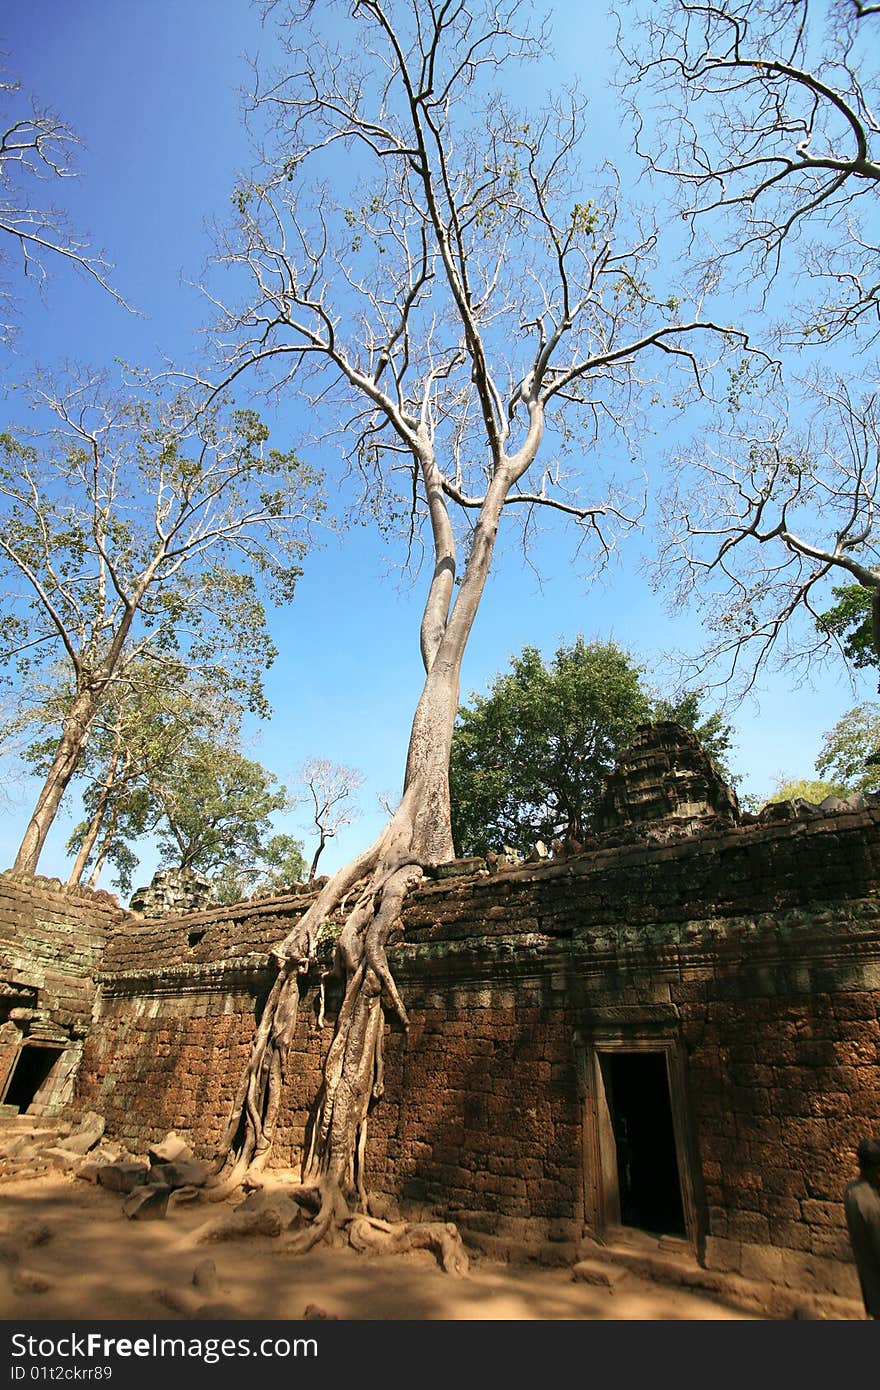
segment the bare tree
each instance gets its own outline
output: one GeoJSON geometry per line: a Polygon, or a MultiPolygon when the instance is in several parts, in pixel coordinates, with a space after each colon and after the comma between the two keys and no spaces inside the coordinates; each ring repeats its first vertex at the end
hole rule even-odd
{"type": "Polygon", "coordinates": [[[625,59],[626,84],[639,125],[639,151],[652,170],[667,177],[667,188],[693,232],[689,252],[702,257],[706,274],[714,277],[732,257],[754,283],[767,284],[784,263],[789,273],[802,271],[799,301],[786,312],[782,335],[790,342],[821,342],[858,326],[877,336],[880,314],[880,6],[841,0],[661,0],[647,6],[624,1],[620,11],[620,47],[625,59]],[[789,242],[797,257],[782,258],[789,242]]]}
{"type": "MultiPolygon", "coordinates": [[[[93,251],[88,239],[74,230],[65,212],[53,205],[44,187],[74,177],[73,161],[80,141],[71,128],[57,114],[27,98],[18,82],[0,81],[0,266],[18,266],[21,274],[43,290],[51,261],[71,263],[87,274],[124,307],[128,307],[107,278],[112,268],[102,253],[93,251]]],[[[14,293],[8,288],[2,299],[5,322],[0,323],[0,341],[7,341],[13,332],[14,293]]]]}
{"type": "Polygon", "coordinates": [[[846,383],[824,384],[814,380],[811,392],[812,416],[801,430],[775,424],[763,434],[748,431],[707,437],[673,459],[674,484],[664,503],[663,532],[666,538],[656,570],[658,581],[673,583],[680,601],[700,605],[713,639],[699,664],[702,670],[722,657],[740,689],[750,689],[760,668],[773,656],[806,668],[831,647],[835,637],[822,620],[832,582],[844,578],[856,583],[871,594],[874,646],[880,656],[880,398],[874,390],[855,397],[846,383]]]}
{"type": "Polygon", "coordinates": [[[307,788],[305,801],[310,802],[313,822],[318,834],[318,843],[309,868],[308,883],[314,882],[319,860],[328,840],[334,837],[338,831],[358,818],[361,812],[351,799],[364,783],[363,774],[353,767],[334,763],[327,759],[312,757],[304,763],[296,779],[298,785],[307,788]]]}
{"type": "MultiPolygon", "coordinates": [[[[345,456],[380,527],[401,516],[412,552],[424,540],[432,568],[419,636],[426,680],[413,717],[400,804],[373,844],[335,873],[274,953],[280,972],[267,1001],[218,1159],[232,1158],[219,1192],[228,1191],[267,1159],[280,1101],[284,1063],[296,1023],[300,975],[309,968],[327,918],[337,921],[337,965],[346,982],[309,1149],[302,1158],[303,1200],[319,1208],[303,1246],[345,1221],[355,1241],[390,1238],[350,1211],[350,1200],[364,1209],[364,1149],[370,1100],[382,1092],[383,1001],[408,1021],[385,952],[407,894],[430,866],[452,858],[448,770],[462,656],[481,601],[503,517],[556,509],[605,553],[633,515],[602,479],[602,464],[614,438],[632,459],[639,412],[659,386],[648,377],[652,365],[682,369],[676,388],[699,394],[707,380],[701,354],[743,344],[675,290],[652,288],[656,230],[620,213],[614,173],[606,169],[586,198],[583,164],[584,103],[574,91],[558,91],[540,111],[516,110],[496,84],[533,71],[544,53],[544,35],[528,33],[521,4],[361,0],[354,5],[295,6],[284,12],[285,68],[257,85],[254,117],[267,116],[270,153],[258,176],[238,186],[239,227],[223,247],[226,260],[252,277],[254,297],[226,310],[223,327],[234,373],[260,367],[277,390],[305,390],[322,423],[336,413],[345,456]],[[569,444],[578,478],[566,481],[558,450],[569,444]]],[[[461,1258],[442,1229],[410,1239],[436,1240],[453,1264],[461,1258]]]]}
{"type": "Polygon", "coordinates": [[[268,431],[253,412],[229,410],[220,403],[198,413],[188,397],[151,395],[144,377],[133,387],[113,392],[101,378],[86,377],[36,391],[39,403],[53,422],[31,442],[9,434],[0,435],[0,574],[6,585],[4,614],[0,618],[0,660],[26,684],[41,663],[62,661],[70,694],[58,742],[16,860],[17,870],[32,874],[65,790],[77,767],[94,718],[112,686],[125,680],[134,662],[181,659],[194,668],[222,660],[226,676],[235,669],[239,688],[257,709],[263,701],[261,675],[272,656],[258,584],[261,575],[267,593],[288,600],[299,574],[307,526],[318,510],[314,475],[292,456],[267,447],[268,431]]]}

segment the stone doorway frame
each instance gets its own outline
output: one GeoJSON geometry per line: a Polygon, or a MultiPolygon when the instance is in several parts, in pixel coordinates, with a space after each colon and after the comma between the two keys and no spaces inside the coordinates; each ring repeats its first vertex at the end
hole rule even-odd
{"type": "Polygon", "coordinates": [[[601,1058],[615,1052],[657,1054],[664,1056],[686,1235],[684,1241],[703,1264],[707,1224],[702,1182],[688,1095],[686,1050],[677,1028],[657,1030],[634,1021],[630,1024],[597,1026],[575,1032],[574,1043],[583,1120],[583,1211],[588,1232],[600,1240],[626,1240],[637,1229],[621,1225],[617,1156],[601,1058]]]}
{"type": "Polygon", "coordinates": [[[69,1040],[60,1040],[24,1035],[11,1061],[0,1091],[0,1103],[8,1103],[6,1099],[26,1050],[53,1051],[55,1056],[44,1078],[35,1089],[31,1100],[23,1113],[36,1115],[52,1113],[60,1108],[68,1098],[72,1085],[74,1071],[80,1060],[81,1048],[71,1044],[69,1040]]]}

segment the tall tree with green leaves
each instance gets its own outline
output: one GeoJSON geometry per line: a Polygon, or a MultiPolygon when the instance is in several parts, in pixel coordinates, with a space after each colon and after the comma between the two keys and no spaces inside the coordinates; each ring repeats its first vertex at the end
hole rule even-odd
{"type": "Polygon", "coordinates": [[[875,636],[875,591],[859,584],[836,585],[831,590],[835,603],[815,619],[821,633],[832,635],[840,642],[845,657],[855,669],[880,666],[880,654],[875,636]]]}
{"type": "Polygon", "coordinates": [[[133,663],[181,664],[208,677],[217,666],[254,710],[265,708],[261,677],[275,654],[266,626],[264,599],[291,599],[307,543],[308,527],[321,508],[316,476],[291,453],[270,447],[268,430],[256,414],[216,395],[210,402],[187,392],[170,393],[143,373],[113,389],[105,377],[86,375],[36,387],[35,398],[46,423],[38,432],[0,434],[0,577],[5,599],[0,628],[0,661],[10,677],[26,687],[47,664],[61,662],[70,697],[58,740],[16,860],[16,869],[32,874],[67,786],[79,765],[94,719],[114,687],[125,683],[133,663]]]}
{"type": "Polygon", "coordinates": [[[481,854],[508,846],[526,855],[539,840],[583,839],[594,829],[594,818],[607,774],[632,738],[636,725],[657,718],[672,719],[698,731],[708,753],[722,761],[731,733],[718,714],[701,720],[699,694],[657,701],[644,681],[644,671],[618,643],[578,639],[559,647],[553,659],[545,663],[536,647],[527,647],[511,661],[511,670],[495,679],[487,696],[475,695],[460,709],[452,744],[450,778],[453,832],[460,853],[481,854]]]}
{"type": "Polygon", "coordinates": [[[237,748],[200,737],[149,783],[153,807],[150,829],[157,835],[162,863],[211,876],[231,867],[246,872],[264,857],[264,846],[272,834],[271,815],[291,806],[287,790],[259,763],[244,756],[237,748]]]}
{"type": "MultiPolygon", "coordinates": [[[[85,783],[82,798],[86,818],[75,827],[66,846],[76,857],[67,882],[73,885],[80,883],[89,869],[88,886],[96,887],[106,860],[115,864],[117,885],[125,894],[131,890],[131,872],[138,861],[132,845],[148,833],[153,817],[153,788],[180,762],[200,739],[227,746],[238,740],[246,707],[238,694],[224,685],[222,669],[215,665],[208,680],[169,660],[158,668],[150,660],[130,665],[126,681],[115,684],[97,715],[76,776],[85,783]]],[[[54,750],[54,739],[47,738],[31,752],[42,752],[44,764],[54,750]]]]}

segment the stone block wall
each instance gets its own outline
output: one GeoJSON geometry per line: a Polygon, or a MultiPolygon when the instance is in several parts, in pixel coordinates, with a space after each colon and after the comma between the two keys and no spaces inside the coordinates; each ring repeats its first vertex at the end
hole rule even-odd
{"type": "MultiPolygon", "coordinates": [[[[594,1081],[598,1060],[612,1049],[649,1048],[667,1057],[688,1196],[688,1238],[704,1263],[805,1288],[855,1295],[840,1201],[859,1137],[880,1129],[880,809],[785,822],[731,827],[657,844],[623,834],[571,859],[427,882],[410,898],[389,956],[411,1019],[408,1033],[389,1019],[385,1041],[386,1091],[370,1115],[368,1185],[424,1212],[443,1214],[499,1240],[575,1242],[585,1231],[603,1235],[601,1135],[594,1081]]],[[[104,1112],[110,1131],[139,1149],[173,1126],[210,1154],[222,1132],[261,1003],[272,981],[266,954],[304,909],[307,897],[283,897],[159,921],[121,921],[104,954],[95,1017],[78,1080],[78,1104],[104,1112]]],[[[297,1160],[332,1031],[334,994],[328,993],[328,1026],[316,1028],[315,979],[306,980],[274,1156],[279,1164],[297,1160]]]]}
{"type": "Polygon", "coordinates": [[[17,874],[11,870],[0,874],[0,1096],[24,1041],[51,1043],[69,1052],[57,1081],[62,1083],[78,1060],[84,1037],[90,1025],[95,992],[94,976],[111,931],[124,916],[114,895],[83,889],[69,890],[56,879],[17,874]]]}

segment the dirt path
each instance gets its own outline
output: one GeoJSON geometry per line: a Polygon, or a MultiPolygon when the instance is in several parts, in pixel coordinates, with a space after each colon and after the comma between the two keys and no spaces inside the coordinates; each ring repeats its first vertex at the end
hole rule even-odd
{"type": "Polygon", "coordinates": [[[205,1318],[301,1319],[310,1305],[326,1315],[343,1319],[640,1320],[754,1320],[754,1316],[691,1291],[651,1283],[628,1273],[614,1290],[573,1282],[569,1269],[506,1265],[475,1255],[469,1277],[459,1280],[443,1273],[429,1252],[383,1257],[356,1254],[349,1248],[320,1249],[302,1257],[285,1253],[284,1238],[250,1237],[198,1245],[191,1234],[218,1210],[202,1204],[182,1209],[171,1220],[131,1222],[121,1214],[121,1197],[76,1178],[61,1175],[10,1182],[0,1185],[0,1317],[6,1320],[159,1319],[205,1318]],[[193,1285],[194,1271],[207,1260],[215,1263],[216,1283],[206,1269],[201,1290],[193,1285]]]}

